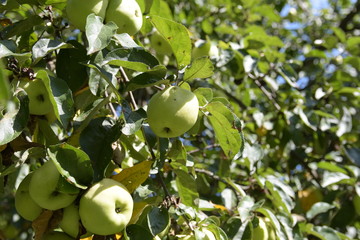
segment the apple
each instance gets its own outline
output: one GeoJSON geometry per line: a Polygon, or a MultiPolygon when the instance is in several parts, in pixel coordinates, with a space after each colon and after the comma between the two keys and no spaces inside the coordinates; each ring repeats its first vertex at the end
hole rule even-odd
{"type": "Polygon", "coordinates": [[[70,236],[63,232],[53,231],[51,232],[49,232],[45,234],[42,238],[42,240],[74,240],[75,238],[70,237],[70,236]]]}
{"type": "Polygon", "coordinates": [[[112,179],[105,178],[92,186],[80,199],[79,212],[81,221],[86,230],[95,234],[102,235],[108,235],[121,232],[129,222],[131,218],[133,210],[133,198],[124,185],[112,179]]]}
{"type": "Polygon", "coordinates": [[[83,31],[85,30],[87,16],[92,13],[103,18],[104,19],[105,18],[106,10],[108,6],[108,0],[68,0],[67,2],[66,9],[66,13],[69,20],[75,27],[83,31]]]}
{"type": "Polygon", "coordinates": [[[157,54],[164,55],[171,55],[172,53],[172,49],[168,41],[157,31],[156,31],[151,35],[150,39],[150,43],[151,47],[155,50],[157,54]]]}
{"type": "Polygon", "coordinates": [[[50,112],[52,108],[52,105],[50,100],[49,95],[45,86],[41,79],[36,79],[32,80],[22,79],[19,84],[19,87],[23,88],[27,94],[29,98],[29,110],[30,114],[37,115],[44,115],[50,112]]]}
{"type": "Polygon", "coordinates": [[[50,160],[36,170],[34,172],[30,182],[29,188],[29,192],[31,197],[40,207],[51,210],[55,210],[67,207],[69,205],[76,199],[78,193],[65,193],[61,192],[58,186],[59,181],[61,177],[60,173],[53,162],[50,160]]]}
{"type": "Polygon", "coordinates": [[[33,173],[30,173],[23,179],[16,191],[15,196],[15,207],[20,216],[21,216],[25,219],[31,221],[35,220],[41,213],[42,212],[42,208],[30,197],[29,190],[29,186],[32,176],[33,173]]]}
{"type": "Polygon", "coordinates": [[[71,236],[75,238],[79,235],[80,222],[79,207],[73,203],[63,209],[63,216],[61,221],[60,222],[59,227],[66,233],[71,236]]]}
{"type": "Polygon", "coordinates": [[[302,209],[306,212],[316,203],[322,201],[323,196],[320,190],[321,189],[315,188],[317,187],[312,186],[298,192],[298,196],[302,209]]]}
{"type": "Polygon", "coordinates": [[[112,21],[118,26],[117,33],[128,33],[129,35],[133,35],[137,33],[141,29],[143,22],[143,18],[141,10],[139,4],[134,0],[109,0],[109,3],[107,9],[105,18],[105,22],[109,22],[112,21]]]}
{"type": "Polygon", "coordinates": [[[199,103],[195,94],[190,91],[177,86],[170,86],[152,96],[149,102],[147,110],[148,123],[153,132],[159,137],[168,138],[180,136],[193,127],[198,117],[199,103]]]}
{"type": "Polygon", "coordinates": [[[253,234],[252,239],[255,240],[267,240],[269,239],[269,235],[266,222],[265,221],[263,218],[258,218],[259,222],[258,221],[258,226],[253,229],[253,234]]]}

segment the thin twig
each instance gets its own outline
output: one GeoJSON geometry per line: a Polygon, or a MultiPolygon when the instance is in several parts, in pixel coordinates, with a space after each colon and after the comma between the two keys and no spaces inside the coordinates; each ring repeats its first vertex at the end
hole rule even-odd
{"type": "MultiPolygon", "coordinates": [[[[130,99],[133,106],[134,110],[138,110],[138,107],[134,97],[132,91],[127,92],[129,93],[130,99]]],[[[123,68],[124,67],[119,67],[120,72],[122,76],[125,81],[126,82],[130,82],[129,78],[128,77],[123,68]]]]}
{"type": "Polygon", "coordinates": [[[281,107],[280,106],[276,101],[270,92],[263,86],[259,80],[255,78],[256,79],[253,79],[255,83],[260,89],[264,94],[271,102],[278,111],[281,111],[281,107]]]}
{"type": "Polygon", "coordinates": [[[241,194],[237,191],[239,190],[237,189],[219,176],[214,174],[214,173],[210,171],[205,169],[195,168],[195,172],[200,173],[202,173],[208,176],[217,181],[224,183],[232,189],[236,195],[238,200],[240,201],[242,198],[241,194]]]}
{"type": "MultiPolygon", "coordinates": [[[[111,102],[110,100],[108,104],[108,105],[110,109],[113,114],[114,118],[117,119],[118,117],[118,115],[114,107],[111,102]]],[[[108,91],[105,91],[105,95],[108,99],[109,95],[107,92],[108,91]]]]}
{"type": "Polygon", "coordinates": [[[342,19],[339,25],[340,28],[344,31],[348,31],[347,27],[348,23],[350,23],[356,15],[357,14],[360,12],[360,0],[358,0],[355,4],[352,10],[352,11],[349,12],[348,15],[344,16],[346,17],[342,19]]]}

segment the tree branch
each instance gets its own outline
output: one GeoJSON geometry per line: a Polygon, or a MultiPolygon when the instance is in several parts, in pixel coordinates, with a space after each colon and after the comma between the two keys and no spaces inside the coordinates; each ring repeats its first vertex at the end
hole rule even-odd
{"type": "Polygon", "coordinates": [[[356,14],[358,14],[360,11],[360,0],[358,0],[355,4],[353,8],[341,21],[339,25],[340,28],[344,31],[349,31],[349,29],[347,29],[347,25],[352,21],[356,14]]]}

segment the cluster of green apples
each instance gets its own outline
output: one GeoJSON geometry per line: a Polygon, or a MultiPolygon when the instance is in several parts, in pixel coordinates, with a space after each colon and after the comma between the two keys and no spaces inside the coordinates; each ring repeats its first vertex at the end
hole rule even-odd
{"type": "Polygon", "coordinates": [[[199,109],[199,103],[195,94],[189,90],[176,86],[170,86],[152,96],[148,104],[147,111],[148,124],[152,130],[158,137],[167,138],[171,138],[180,136],[191,129],[197,121],[199,109]]]}
{"type": "Polygon", "coordinates": [[[44,235],[44,239],[74,239],[81,235],[81,225],[86,229],[87,234],[108,235],[119,233],[124,229],[131,219],[133,208],[133,198],[124,185],[112,179],[105,178],[93,185],[84,192],[79,191],[79,189],[69,191],[70,188],[63,185],[70,184],[61,175],[53,161],[50,160],[34,171],[29,174],[23,179],[18,188],[15,195],[15,207],[20,216],[30,221],[33,221],[40,217],[44,209],[55,211],[62,211],[62,218],[59,224],[59,232],[52,231],[44,235]]]}
{"type": "Polygon", "coordinates": [[[85,30],[87,16],[93,13],[98,16],[104,19],[105,23],[112,21],[118,26],[117,33],[128,33],[129,35],[133,35],[137,33],[141,28],[143,23],[143,19],[142,12],[138,3],[134,0],[68,0],[67,3],[66,10],[67,16],[70,22],[77,28],[83,31],[85,30]]]}

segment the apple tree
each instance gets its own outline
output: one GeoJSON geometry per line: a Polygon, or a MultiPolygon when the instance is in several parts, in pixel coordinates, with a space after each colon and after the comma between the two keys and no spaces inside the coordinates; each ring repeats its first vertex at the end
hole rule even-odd
{"type": "Polygon", "coordinates": [[[215,0],[206,1],[122,0],[1,0],[0,8],[0,239],[142,239],[212,239],[287,240],[300,239],[343,240],[360,238],[360,38],[360,0],[319,1],[215,0]]]}

